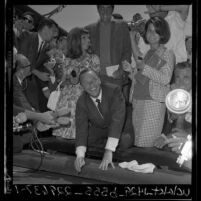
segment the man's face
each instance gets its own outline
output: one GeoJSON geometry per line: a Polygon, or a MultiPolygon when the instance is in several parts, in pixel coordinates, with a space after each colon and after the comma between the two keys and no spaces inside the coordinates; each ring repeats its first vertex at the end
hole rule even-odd
{"type": "Polygon", "coordinates": [[[98,11],[100,18],[101,21],[103,22],[107,22],[111,21],[113,10],[111,5],[100,5],[98,11]]]}
{"type": "Polygon", "coordinates": [[[189,37],[186,41],[186,49],[189,55],[190,54],[192,53],[192,37],[189,37]]]}
{"type": "Polygon", "coordinates": [[[52,27],[45,26],[44,29],[44,36],[45,38],[43,39],[47,42],[51,41],[52,39],[58,37],[58,30],[56,26],[54,25],[50,26],[52,27]]]}
{"type": "Polygon", "coordinates": [[[175,78],[175,86],[178,88],[184,89],[185,90],[190,91],[192,87],[192,70],[189,68],[185,68],[187,69],[176,69],[174,74],[175,78]]]}
{"type": "Polygon", "coordinates": [[[22,68],[21,69],[23,72],[24,77],[26,77],[30,75],[31,75],[30,67],[30,63],[28,59],[24,57],[23,59],[22,57],[21,64],[22,68]]]}
{"type": "Polygon", "coordinates": [[[91,71],[89,72],[87,72],[82,75],[81,80],[81,84],[86,92],[91,96],[95,98],[98,97],[98,96],[100,92],[101,86],[100,87],[101,82],[99,78],[96,74],[95,72],[91,71]]]}
{"type": "Polygon", "coordinates": [[[24,23],[24,29],[28,30],[32,30],[34,27],[34,18],[33,20],[32,16],[28,15],[25,15],[23,18],[23,23],[24,21],[23,25],[24,23]]]}

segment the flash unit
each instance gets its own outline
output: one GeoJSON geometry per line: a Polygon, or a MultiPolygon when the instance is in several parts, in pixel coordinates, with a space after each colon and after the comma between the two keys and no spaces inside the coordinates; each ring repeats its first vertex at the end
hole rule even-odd
{"type": "MultiPolygon", "coordinates": [[[[165,102],[166,106],[170,112],[177,114],[182,114],[186,113],[185,119],[191,122],[191,112],[192,102],[191,95],[188,91],[181,89],[174,89],[167,94],[165,102]]],[[[192,157],[192,144],[191,135],[189,135],[187,136],[187,140],[184,144],[182,148],[181,153],[177,159],[177,161],[176,161],[181,167],[184,162],[185,161],[190,160],[192,157]]]]}

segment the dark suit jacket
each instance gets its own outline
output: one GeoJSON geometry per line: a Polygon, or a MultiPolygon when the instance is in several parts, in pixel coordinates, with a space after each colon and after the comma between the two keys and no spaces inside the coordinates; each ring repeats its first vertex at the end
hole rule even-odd
{"type": "MultiPolygon", "coordinates": [[[[37,32],[32,32],[24,31],[17,40],[17,45],[18,53],[20,53],[26,56],[29,60],[31,64],[31,70],[36,69],[42,72],[45,72],[46,70],[43,65],[48,59],[49,58],[46,53],[46,52],[48,48],[46,42],[44,45],[38,57],[38,47],[39,41],[37,32]]],[[[25,91],[26,96],[30,98],[33,101],[37,101],[38,103],[38,108],[36,108],[42,112],[43,112],[47,110],[46,103],[47,105],[47,98],[43,95],[42,88],[48,86],[48,82],[44,82],[39,79],[38,78],[38,77],[32,74],[28,79],[27,77],[28,83],[29,83],[27,88],[25,91]]]]}
{"type": "Polygon", "coordinates": [[[47,45],[46,43],[45,43],[38,57],[38,45],[39,44],[38,33],[36,32],[32,32],[24,31],[19,37],[17,40],[17,47],[18,53],[20,53],[24,55],[28,58],[31,63],[31,68],[33,69],[37,69],[42,71],[42,65],[47,59],[48,61],[48,56],[46,55],[47,45]]]}
{"type": "Polygon", "coordinates": [[[108,84],[104,84],[100,87],[102,87],[102,99],[101,103],[102,111],[104,118],[103,120],[100,115],[93,101],[87,93],[83,91],[83,93],[78,100],[76,107],[76,112],[75,116],[76,124],[76,146],[91,146],[97,146],[104,147],[106,141],[108,137],[120,138],[121,133],[125,119],[125,101],[120,89],[120,88],[115,85],[108,84]]]}
{"type": "MultiPolygon", "coordinates": [[[[130,63],[131,63],[131,59],[132,53],[130,37],[128,27],[126,23],[124,22],[118,22],[112,21],[111,24],[111,30],[110,47],[111,65],[120,65],[119,71],[121,79],[123,79],[124,72],[123,71],[121,62],[125,60],[126,60],[130,63]]],[[[100,22],[96,22],[85,27],[89,32],[92,47],[91,47],[93,52],[100,57],[100,22]]],[[[107,79],[112,82],[110,83],[116,83],[111,81],[113,80],[111,79],[107,79]]]]}
{"type": "MultiPolygon", "coordinates": [[[[112,21],[111,24],[111,29],[110,48],[111,53],[110,51],[112,65],[117,65],[117,64],[121,65],[121,62],[125,60],[126,60],[131,63],[132,50],[131,49],[131,44],[128,27],[126,23],[124,22],[118,22],[112,21]]],[[[100,22],[99,22],[86,26],[86,29],[89,30],[91,43],[92,45],[92,50],[96,55],[100,56],[100,22]]]]}
{"type": "Polygon", "coordinates": [[[22,109],[32,110],[32,106],[35,110],[36,109],[38,108],[37,101],[35,101],[29,97],[26,96],[25,91],[24,93],[26,86],[27,88],[28,81],[26,85],[25,81],[24,81],[21,86],[17,78],[16,74],[13,75],[13,76],[13,104],[17,106],[24,108],[22,109]]]}

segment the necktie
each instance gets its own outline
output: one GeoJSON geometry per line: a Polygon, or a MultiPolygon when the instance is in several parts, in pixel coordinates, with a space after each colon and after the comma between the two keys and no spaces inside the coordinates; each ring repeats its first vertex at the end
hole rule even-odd
{"type": "Polygon", "coordinates": [[[101,109],[101,103],[99,99],[96,99],[96,101],[98,105],[97,106],[100,113],[103,119],[102,107],[101,109]]]}
{"type": "Polygon", "coordinates": [[[44,41],[42,41],[39,48],[38,52],[37,57],[38,58],[43,47],[44,43],[44,41]]]}

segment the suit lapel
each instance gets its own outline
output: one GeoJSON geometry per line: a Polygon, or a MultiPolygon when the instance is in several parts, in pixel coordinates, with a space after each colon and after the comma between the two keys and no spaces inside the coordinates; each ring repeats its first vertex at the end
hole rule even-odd
{"type": "Polygon", "coordinates": [[[90,113],[91,115],[92,113],[93,119],[97,119],[99,121],[97,122],[102,122],[103,124],[104,120],[101,116],[98,110],[98,109],[91,98],[90,98],[88,94],[86,96],[87,99],[88,109],[90,113]]]}

